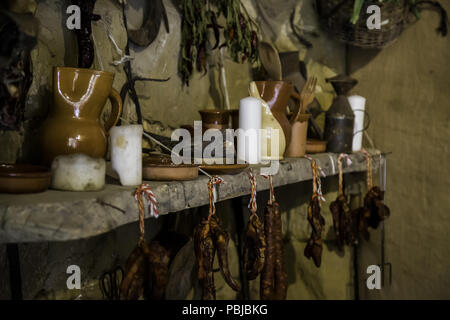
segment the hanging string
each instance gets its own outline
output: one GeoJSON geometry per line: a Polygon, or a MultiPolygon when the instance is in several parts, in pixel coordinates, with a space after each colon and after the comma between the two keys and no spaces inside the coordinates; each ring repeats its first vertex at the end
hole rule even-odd
{"type": "Polygon", "coordinates": [[[348,154],[342,153],[338,156],[338,161],[339,179],[339,196],[343,196],[343,173],[342,160],[345,158],[347,162],[347,166],[351,165],[352,162],[348,154]]]}
{"type": "Polygon", "coordinates": [[[209,198],[209,205],[210,203],[209,210],[208,220],[209,222],[211,218],[215,213],[216,212],[215,205],[215,187],[216,185],[224,183],[223,179],[217,176],[213,176],[208,182],[209,198]]]}
{"type": "Polygon", "coordinates": [[[271,204],[276,201],[275,196],[273,184],[273,177],[274,176],[270,175],[261,174],[264,178],[269,179],[270,189],[269,204],[271,204]]]}
{"type": "Polygon", "coordinates": [[[321,180],[320,176],[326,177],[326,176],[322,169],[317,164],[315,160],[309,156],[308,155],[304,155],[304,157],[311,161],[312,172],[313,182],[313,197],[316,196],[318,197],[320,201],[326,202],[325,198],[323,196],[321,185],[321,180]]]}
{"type": "Polygon", "coordinates": [[[372,172],[371,156],[370,154],[367,150],[363,149],[360,151],[365,154],[366,158],[367,174],[367,184],[368,190],[369,190],[373,187],[372,172]]]}
{"type": "Polygon", "coordinates": [[[257,189],[256,180],[255,176],[254,176],[252,168],[249,168],[248,173],[251,185],[251,190],[250,201],[248,207],[252,213],[252,214],[256,214],[257,211],[256,194],[257,189]]]}
{"type": "Polygon", "coordinates": [[[135,194],[135,198],[138,202],[139,213],[139,217],[140,235],[138,243],[142,244],[145,239],[144,211],[143,196],[147,195],[148,203],[148,210],[151,217],[158,218],[159,214],[157,207],[158,203],[155,196],[151,190],[149,184],[141,184],[136,190],[135,194]]]}

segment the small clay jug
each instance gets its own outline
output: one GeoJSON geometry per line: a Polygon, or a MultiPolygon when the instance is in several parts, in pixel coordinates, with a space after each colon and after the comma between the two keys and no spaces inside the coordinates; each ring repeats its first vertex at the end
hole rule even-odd
{"type": "Polygon", "coordinates": [[[205,109],[201,110],[199,110],[202,120],[202,125],[204,130],[211,129],[219,129],[219,130],[228,128],[229,124],[230,112],[227,110],[205,109]]]}
{"type": "Polygon", "coordinates": [[[291,135],[291,125],[287,117],[286,112],[286,108],[291,97],[297,99],[300,97],[295,92],[291,83],[286,81],[256,81],[257,88],[263,100],[266,101],[269,106],[274,117],[278,121],[282,128],[286,139],[286,146],[289,146],[291,135]]]}
{"type": "Polygon", "coordinates": [[[55,67],[53,75],[53,100],[48,117],[43,124],[40,133],[41,154],[43,164],[50,165],[56,156],[64,154],[82,153],[95,158],[103,158],[106,152],[107,142],[106,135],[111,127],[118,123],[122,110],[122,101],[117,91],[112,88],[114,74],[110,72],[79,68],[61,67],[55,67]],[[100,122],[100,116],[107,98],[111,100],[112,109],[110,117],[103,128],[100,122]]]}

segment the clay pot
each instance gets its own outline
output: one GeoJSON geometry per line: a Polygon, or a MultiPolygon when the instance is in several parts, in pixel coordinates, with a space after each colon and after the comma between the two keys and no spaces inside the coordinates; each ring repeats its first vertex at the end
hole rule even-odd
{"type": "Polygon", "coordinates": [[[110,128],[118,122],[122,111],[122,102],[119,94],[112,87],[114,77],[113,73],[88,69],[63,67],[55,67],[53,82],[53,101],[48,117],[42,126],[40,133],[41,154],[43,163],[49,166],[56,155],[82,153],[95,158],[103,158],[106,152],[107,140],[106,135],[110,128]],[[100,122],[101,113],[108,97],[111,101],[112,109],[110,117],[103,128],[100,122]]]}
{"type": "Polygon", "coordinates": [[[234,110],[230,110],[230,113],[232,121],[232,128],[235,130],[239,129],[239,109],[232,109],[234,110]]]}
{"type": "Polygon", "coordinates": [[[50,185],[52,173],[49,168],[25,164],[0,164],[0,193],[36,193],[46,191],[50,185]]]}
{"type": "Polygon", "coordinates": [[[205,130],[214,128],[215,129],[225,129],[229,127],[229,122],[230,112],[226,110],[221,110],[206,109],[198,111],[200,114],[202,119],[204,131],[205,130]]]}
{"type": "Polygon", "coordinates": [[[306,154],[307,140],[307,136],[308,120],[312,114],[299,114],[299,120],[292,124],[292,133],[290,143],[285,153],[285,157],[302,157],[306,154]]]}
{"type": "Polygon", "coordinates": [[[256,81],[257,88],[263,100],[265,100],[268,104],[274,117],[278,121],[282,128],[286,138],[286,145],[289,146],[291,134],[291,125],[287,117],[286,112],[286,108],[291,97],[298,98],[298,96],[295,92],[290,82],[282,81],[256,81]]]}

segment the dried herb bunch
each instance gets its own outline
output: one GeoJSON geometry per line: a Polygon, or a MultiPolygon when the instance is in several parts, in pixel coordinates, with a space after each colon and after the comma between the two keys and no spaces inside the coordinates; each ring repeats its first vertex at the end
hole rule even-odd
{"type": "Polygon", "coordinates": [[[239,63],[244,63],[246,60],[252,63],[258,60],[257,45],[257,26],[250,18],[240,0],[178,0],[178,5],[182,15],[181,32],[181,52],[178,69],[184,83],[188,85],[194,71],[194,67],[199,72],[207,72],[206,58],[208,49],[214,50],[218,48],[227,47],[233,60],[239,63]],[[212,29],[215,40],[215,44],[209,44],[209,33],[212,29]],[[218,20],[222,17],[224,18],[226,25],[222,26],[218,24],[218,20]],[[224,42],[220,44],[221,33],[223,34],[224,42]]]}

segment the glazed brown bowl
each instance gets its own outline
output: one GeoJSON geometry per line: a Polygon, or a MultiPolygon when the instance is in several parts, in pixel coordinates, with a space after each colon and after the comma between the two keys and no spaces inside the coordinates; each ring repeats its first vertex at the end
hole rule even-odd
{"type": "Polygon", "coordinates": [[[198,166],[193,164],[175,164],[171,161],[171,157],[167,155],[151,155],[143,159],[143,179],[153,181],[183,181],[196,179],[198,176],[198,166]]]}
{"type": "Polygon", "coordinates": [[[45,191],[49,188],[51,181],[51,170],[45,167],[23,164],[0,164],[0,192],[5,193],[36,193],[45,191]]]}
{"type": "Polygon", "coordinates": [[[222,110],[204,109],[205,110],[200,110],[199,112],[201,116],[203,124],[203,127],[207,129],[213,128],[220,129],[228,128],[230,113],[230,112],[226,110],[222,110]]]}

